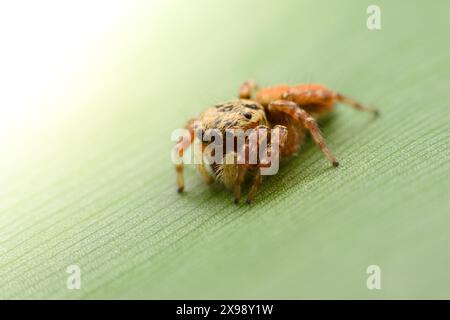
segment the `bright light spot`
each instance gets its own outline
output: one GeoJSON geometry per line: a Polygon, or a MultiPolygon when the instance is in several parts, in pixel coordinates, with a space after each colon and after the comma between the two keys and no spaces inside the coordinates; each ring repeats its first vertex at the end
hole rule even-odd
{"type": "Polygon", "coordinates": [[[79,65],[79,56],[87,46],[91,45],[123,18],[132,5],[127,1],[58,1],[44,0],[42,1],[4,1],[0,6],[0,142],[4,141],[12,131],[25,130],[28,120],[36,120],[44,114],[42,105],[35,101],[43,91],[59,91],[57,95],[64,94],[65,81],[79,65]]]}

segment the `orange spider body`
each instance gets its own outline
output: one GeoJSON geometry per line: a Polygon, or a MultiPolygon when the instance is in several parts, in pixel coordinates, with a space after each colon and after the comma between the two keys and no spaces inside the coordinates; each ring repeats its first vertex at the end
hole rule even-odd
{"type": "MultiPolygon", "coordinates": [[[[335,168],[339,164],[336,158],[328,148],[321,134],[317,124],[317,120],[330,113],[337,102],[349,105],[355,109],[379,114],[377,110],[363,105],[343,95],[320,84],[280,85],[264,88],[258,90],[254,81],[248,81],[241,85],[239,92],[239,100],[229,101],[209,108],[197,117],[187,123],[186,127],[191,133],[191,141],[184,145],[179,143],[177,151],[180,157],[194,139],[194,121],[199,122],[206,128],[217,128],[222,131],[228,128],[257,129],[269,128],[281,130],[282,134],[278,152],[282,159],[288,157],[297,151],[302,144],[306,133],[309,132],[321,151],[335,168]]],[[[227,186],[234,189],[235,201],[239,202],[241,194],[241,186],[247,173],[253,175],[253,183],[246,202],[251,203],[258,187],[262,182],[260,170],[263,164],[252,165],[244,164],[225,165],[221,164],[212,164],[212,169],[216,177],[227,186]]],[[[182,164],[176,166],[179,193],[184,190],[184,181],[182,173],[182,164]]],[[[211,183],[213,178],[201,163],[197,168],[207,183],[211,183]]]]}

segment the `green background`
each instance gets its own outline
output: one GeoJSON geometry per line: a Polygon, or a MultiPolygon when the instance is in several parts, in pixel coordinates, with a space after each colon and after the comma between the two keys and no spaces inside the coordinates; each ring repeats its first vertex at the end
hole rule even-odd
{"type": "Polygon", "coordinates": [[[172,1],[158,4],[158,10],[150,2],[136,2],[116,26],[79,54],[84,59],[83,67],[48,89],[45,98],[30,101],[40,115],[1,141],[0,210],[0,298],[16,298],[178,298],[287,299],[314,298],[450,298],[449,199],[450,45],[448,41],[450,1],[199,1],[172,1]],[[176,193],[174,168],[170,160],[171,132],[207,106],[236,97],[240,82],[252,77],[262,84],[319,82],[381,110],[382,116],[378,119],[339,105],[333,117],[320,126],[328,143],[342,164],[334,170],[310,140],[297,155],[284,163],[278,175],[266,179],[252,207],[233,204],[231,193],[219,185],[205,186],[192,166],[185,169],[187,193],[180,195],[176,193]],[[381,8],[382,30],[374,31],[366,29],[367,5],[378,4],[381,8]],[[77,264],[82,272],[81,290],[66,289],[66,266],[77,264]],[[374,264],[381,267],[381,290],[366,289],[366,267],[374,264]]]}

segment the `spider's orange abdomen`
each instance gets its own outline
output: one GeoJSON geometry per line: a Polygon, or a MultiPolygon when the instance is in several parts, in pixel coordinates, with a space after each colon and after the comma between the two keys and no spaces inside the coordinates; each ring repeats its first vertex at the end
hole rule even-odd
{"type": "Polygon", "coordinates": [[[292,89],[300,91],[312,91],[321,90],[325,91],[329,90],[323,85],[319,84],[298,84],[300,85],[291,86],[292,89]]]}
{"type": "Polygon", "coordinates": [[[324,98],[327,99],[332,98],[333,92],[328,89],[323,85],[319,84],[300,84],[292,86],[286,85],[280,85],[269,87],[259,90],[256,94],[256,100],[264,106],[266,106],[271,102],[276,100],[280,100],[285,98],[284,93],[285,95],[288,91],[300,93],[305,93],[314,104],[314,100],[319,99],[319,100],[324,98]]]}
{"type": "Polygon", "coordinates": [[[277,100],[282,99],[282,95],[291,87],[288,85],[276,85],[278,86],[268,87],[260,90],[256,92],[256,101],[257,101],[264,106],[266,106],[271,102],[277,100]]]}

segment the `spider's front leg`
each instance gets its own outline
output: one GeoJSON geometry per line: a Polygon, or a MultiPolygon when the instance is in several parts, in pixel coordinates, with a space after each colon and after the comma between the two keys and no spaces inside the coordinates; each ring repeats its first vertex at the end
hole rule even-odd
{"type": "Polygon", "coordinates": [[[258,87],[255,81],[253,80],[248,80],[241,85],[239,89],[239,98],[242,99],[251,99],[252,95],[257,89],[258,87]]]}
{"type": "Polygon", "coordinates": [[[256,170],[253,177],[251,186],[246,202],[250,205],[253,201],[257,191],[262,183],[262,178],[261,167],[269,167],[273,164],[273,160],[279,162],[280,159],[281,149],[285,147],[288,133],[287,128],[284,126],[276,125],[271,131],[265,126],[260,126],[254,131],[257,136],[257,148],[250,148],[249,152],[257,152],[257,159],[256,170]]]}
{"type": "Polygon", "coordinates": [[[339,163],[335,156],[329,149],[326,144],[325,140],[321,134],[319,128],[315,119],[309,114],[304,110],[300,108],[297,104],[291,101],[282,100],[278,100],[269,104],[268,109],[269,113],[283,113],[287,115],[292,119],[301,123],[310,133],[316,143],[322,152],[330,162],[333,166],[337,167],[339,163]]]}
{"type": "Polygon", "coordinates": [[[252,185],[248,194],[246,202],[248,205],[252,204],[253,201],[256,193],[262,183],[262,177],[259,167],[253,177],[252,184],[252,185]]]}
{"type": "Polygon", "coordinates": [[[235,161],[234,168],[234,174],[235,176],[233,185],[234,197],[234,201],[237,205],[240,202],[242,185],[244,183],[245,177],[249,169],[253,169],[258,166],[258,154],[259,146],[262,142],[263,137],[262,132],[265,132],[265,141],[267,141],[268,126],[260,125],[253,129],[253,130],[248,137],[242,147],[238,150],[237,154],[231,155],[228,157],[234,161],[235,161]]]}
{"type": "Polygon", "coordinates": [[[237,205],[240,201],[241,197],[241,188],[244,181],[245,176],[247,172],[247,165],[245,164],[239,164],[241,165],[237,165],[236,178],[236,179],[234,187],[234,201],[237,205]]]}

